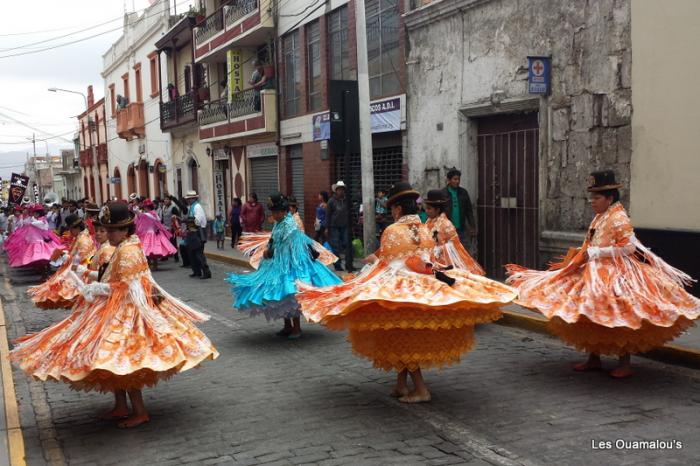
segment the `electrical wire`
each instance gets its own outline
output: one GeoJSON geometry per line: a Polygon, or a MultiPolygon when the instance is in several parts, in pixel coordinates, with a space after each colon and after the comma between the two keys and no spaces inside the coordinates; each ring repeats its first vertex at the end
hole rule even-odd
{"type": "MultiPolygon", "coordinates": [[[[48,51],[82,42],[113,32],[124,29],[124,25],[111,29],[85,37],[71,41],[58,44],[48,47],[37,49],[6,55],[1,55],[0,59],[9,58],[33,54],[48,51]]],[[[133,22],[126,26],[132,26],[148,18],[161,15],[167,10],[161,10],[160,12],[149,15],[143,15],[139,17],[133,22]]],[[[176,5],[181,5],[189,2],[191,0],[183,0],[176,5]]],[[[50,42],[56,39],[50,39],[42,42],[50,42]]],[[[110,21],[104,24],[107,24],[114,21],[110,21]]],[[[86,30],[93,29],[95,27],[86,29],[86,30]]]]}

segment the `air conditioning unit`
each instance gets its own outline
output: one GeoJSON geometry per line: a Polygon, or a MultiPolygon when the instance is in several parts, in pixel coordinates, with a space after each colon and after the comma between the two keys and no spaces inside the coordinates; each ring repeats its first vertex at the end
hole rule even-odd
{"type": "Polygon", "coordinates": [[[140,155],[141,155],[145,154],[146,150],[145,144],[139,144],[139,146],[138,151],[140,155]]]}

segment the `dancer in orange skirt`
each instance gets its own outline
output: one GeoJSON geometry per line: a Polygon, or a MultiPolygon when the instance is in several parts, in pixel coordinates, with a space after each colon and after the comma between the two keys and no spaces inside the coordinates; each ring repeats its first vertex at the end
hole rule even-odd
{"type": "Polygon", "coordinates": [[[95,230],[95,240],[99,246],[96,252],[90,259],[87,266],[82,265],[74,266],[73,269],[86,283],[89,282],[97,281],[99,277],[100,271],[104,272],[104,270],[108,264],[116,248],[110,242],[108,236],[108,230],[100,224],[99,221],[92,222],[95,230]]]}
{"type": "Polygon", "coordinates": [[[684,285],[692,281],[689,276],[669,265],[642,245],[636,238],[629,218],[619,199],[619,187],[613,171],[591,173],[588,190],[591,194],[591,205],[596,215],[592,222],[586,239],[579,250],[571,251],[563,263],[553,265],[548,271],[535,271],[512,265],[507,266],[510,275],[509,282],[518,287],[520,294],[518,302],[524,306],[537,310],[549,319],[548,329],[567,343],[590,354],[588,361],[573,366],[578,371],[602,369],[600,355],[619,356],[619,366],[609,374],[619,379],[631,375],[630,354],[649,351],[673,339],[693,324],[693,320],[700,316],[700,300],[685,292],[684,285]]]}
{"type": "Polygon", "coordinates": [[[209,340],[194,324],[209,318],[171,296],[154,282],[133,225],[134,215],[125,203],[109,203],[100,214],[100,222],[108,231],[109,240],[116,248],[108,265],[96,283],[85,284],[73,273],[82,297],[68,318],[36,334],[23,337],[9,355],[23,371],[39,380],[51,380],[69,383],[75,390],[114,392],[116,406],[102,417],[108,419],[126,418],[117,425],[123,428],[137,426],[149,420],[142,396],[142,389],[198,365],[205,360],[217,358],[218,353],[209,340]],[[133,409],[130,414],[127,403],[127,392],[133,409]]]}
{"type": "MultiPolygon", "coordinates": [[[[74,238],[72,245],[67,253],[63,253],[63,263],[52,276],[40,285],[29,288],[27,292],[36,306],[43,309],[67,309],[71,308],[80,294],[74,282],[68,278],[72,265],[86,265],[96,250],[95,243],[88,229],[81,218],[75,214],[71,214],[66,217],[66,224],[70,235],[74,238]]],[[[60,249],[53,254],[60,254],[60,249]]]]}
{"type": "Polygon", "coordinates": [[[435,262],[444,266],[451,266],[480,275],[485,275],[484,271],[481,267],[471,256],[461,243],[456,229],[445,213],[445,208],[448,201],[444,194],[444,190],[431,190],[423,200],[428,218],[426,225],[430,231],[435,243],[433,258],[435,262]]]}
{"type": "Polygon", "coordinates": [[[420,370],[457,363],[461,355],[474,347],[474,324],[496,321],[501,315],[499,307],[509,304],[517,296],[514,289],[481,276],[457,269],[446,271],[437,270],[430,263],[434,242],[429,231],[417,216],[416,199],[420,196],[408,183],[400,182],[390,188],[387,206],[396,222],[386,228],[381,237],[381,246],[377,252],[365,259],[373,264],[366,268],[355,278],[340,285],[322,288],[299,285],[302,292],[296,297],[307,320],[321,323],[334,330],[349,329],[349,339],[355,353],[372,361],[376,368],[398,371],[397,383],[391,395],[406,403],[428,402],[431,397],[420,370]],[[407,377],[410,372],[415,389],[409,392],[407,377]]]}

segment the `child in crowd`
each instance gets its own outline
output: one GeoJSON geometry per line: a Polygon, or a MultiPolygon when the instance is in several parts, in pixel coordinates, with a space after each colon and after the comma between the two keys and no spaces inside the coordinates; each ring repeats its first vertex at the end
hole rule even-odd
{"type": "Polygon", "coordinates": [[[213,231],[215,235],[217,243],[217,249],[224,250],[225,223],[224,222],[221,214],[217,214],[213,226],[213,231]]]}

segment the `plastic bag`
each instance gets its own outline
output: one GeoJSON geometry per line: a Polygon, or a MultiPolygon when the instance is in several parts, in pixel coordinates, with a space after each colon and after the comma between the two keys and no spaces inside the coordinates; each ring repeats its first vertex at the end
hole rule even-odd
{"type": "Polygon", "coordinates": [[[353,251],[355,255],[355,257],[363,257],[364,255],[364,249],[362,241],[358,238],[357,238],[352,241],[352,243],[353,251]]]}

